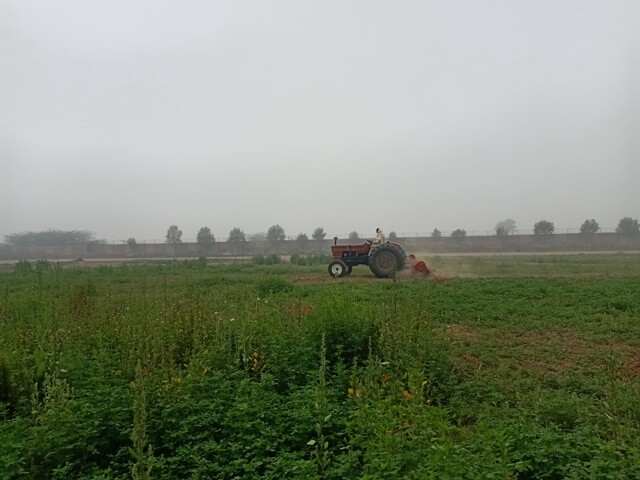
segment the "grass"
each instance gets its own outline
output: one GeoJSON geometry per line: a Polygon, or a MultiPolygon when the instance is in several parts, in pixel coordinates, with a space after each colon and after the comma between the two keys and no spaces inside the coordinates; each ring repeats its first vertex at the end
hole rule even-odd
{"type": "Polygon", "coordinates": [[[447,282],[375,280],[363,267],[345,279],[329,279],[324,265],[207,265],[202,262],[88,268],[48,266],[0,274],[0,479],[55,478],[102,479],[147,478],[167,479],[300,478],[352,479],[499,478],[510,479],[559,478],[640,478],[640,255],[604,255],[435,257],[427,261],[447,278],[447,282]]]}

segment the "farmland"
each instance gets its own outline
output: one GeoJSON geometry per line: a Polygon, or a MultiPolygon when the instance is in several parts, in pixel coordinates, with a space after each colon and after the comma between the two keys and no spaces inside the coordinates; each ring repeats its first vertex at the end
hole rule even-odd
{"type": "Polygon", "coordinates": [[[344,279],[329,279],[325,265],[210,265],[196,260],[154,264],[65,268],[44,262],[0,274],[0,479],[234,479],[238,478],[415,479],[585,479],[640,479],[640,254],[593,255],[439,256],[426,259],[447,279],[443,283],[405,278],[378,280],[362,267],[344,279]]]}

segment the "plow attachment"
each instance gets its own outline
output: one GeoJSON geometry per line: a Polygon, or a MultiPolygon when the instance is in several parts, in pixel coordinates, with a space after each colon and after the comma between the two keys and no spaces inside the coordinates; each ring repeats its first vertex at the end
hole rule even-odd
{"type": "Polygon", "coordinates": [[[412,275],[425,277],[429,276],[432,272],[428,267],[424,261],[420,261],[416,259],[415,255],[411,254],[407,256],[408,260],[408,267],[410,268],[412,275]]]}

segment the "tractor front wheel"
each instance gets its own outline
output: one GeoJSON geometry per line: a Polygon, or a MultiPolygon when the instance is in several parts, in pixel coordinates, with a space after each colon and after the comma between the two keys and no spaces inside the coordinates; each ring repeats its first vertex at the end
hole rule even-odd
{"type": "Polygon", "coordinates": [[[347,274],[348,268],[344,262],[340,260],[333,260],[328,266],[328,274],[334,278],[339,278],[347,274]]]}

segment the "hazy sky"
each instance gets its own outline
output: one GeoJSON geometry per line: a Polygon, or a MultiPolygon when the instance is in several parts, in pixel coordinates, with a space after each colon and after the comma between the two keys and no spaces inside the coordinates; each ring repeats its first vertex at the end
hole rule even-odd
{"type": "Polygon", "coordinates": [[[190,239],[206,224],[221,241],[235,225],[250,234],[279,223],[289,236],[323,226],[328,233],[344,235],[353,230],[372,238],[376,226],[406,234],[465,228],[467,232],[492,230],[497,221],[511,217],[522,230],[543,218],[554,222],[557,228],[577,228],[586,218],[595,218],[604,227],[614,227],[622,216],[640,217],[640,2],[633,0],[548,0],[334,1],[0,0],[0,236],[30,230],[87,229],[104,239],[162,239],[169,225],[176,223],[190,239]]]}

